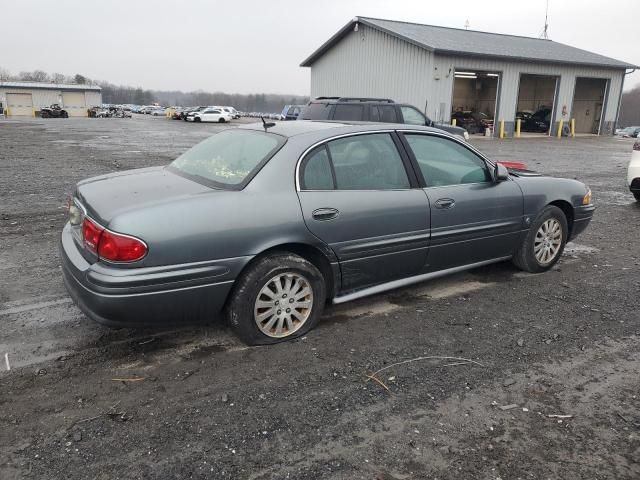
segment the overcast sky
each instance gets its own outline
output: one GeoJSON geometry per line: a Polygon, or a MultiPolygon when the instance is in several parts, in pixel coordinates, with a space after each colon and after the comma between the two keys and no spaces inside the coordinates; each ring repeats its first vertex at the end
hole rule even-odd
{"type": "MultiPolygon", "coordinates": [[[[309,94],[309,69],[299,67],[300,62],[355,16],[367,16],[462,28],[468,18],[472,29],[538,37],[544,25],[545,0],[465,0],[443,1],[411,0],[230,0],[122,0],[100,1],[74,0],[23,0],[5,2],[2,11],[0,65],[14,73],[36,69],[67,74],[80,73],[94,79],[153,89],[223,91],[231,93],[263,92],[309,94]]],[[[640,2],[633,0],[606,2],[599,0],[550,0],[550,39],[640,65],[640,2]]],[[[626,77],[625,91],[640,83],[639,72],[626,77]]]]}

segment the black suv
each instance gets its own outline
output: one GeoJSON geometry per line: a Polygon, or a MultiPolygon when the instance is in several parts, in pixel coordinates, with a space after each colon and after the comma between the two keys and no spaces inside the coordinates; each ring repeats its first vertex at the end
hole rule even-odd
{"type": "Polygon", "coordinates": [[[401,123],[428,126],[440,129],[466,140],[470,139],[468,133],[464,128],[443,124],[436,124],[413,106],[406,104],[399,104],[389,99],[342,97],[317,97],[309,102],[303,109],[297,119],[304,120],[366,121],[370,122],[401,123]]]}

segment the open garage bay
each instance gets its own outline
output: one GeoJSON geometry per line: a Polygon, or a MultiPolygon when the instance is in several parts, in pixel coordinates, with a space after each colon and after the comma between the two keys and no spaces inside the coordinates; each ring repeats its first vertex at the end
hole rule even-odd
{"type": "MultiPolygon", "coordinates": [[[[631,153],[631,141],[609,138],[476,140],[476,146],[497,160],[520,160],[545,173],[578,179],[591,186],[598,209],[589,230],[568,247],[559,264],[546,274],[528,275],[505,263],[327,309],[319,327],[300,340],[269,347],[245,347],[220,324],[164,330],[110,330],[90,322],[70,301],[63,288],[57,246],[68,194],[79,179],[118,170],[164,164],[221,127],[143,116],[131,119],[0,120],[0,355],[7,353],[11,371],[0,357],[0,478],[217,478],[373,479],[562,478],[636,479],[640,477],[640,371],[638,307],[640,252],[637,236],[640,209],[624,186],[625,169],[631,153]]],[[[598,106],[589,106],[589,118],[597,116],[598,106]]],[[[477,93],[476,79],[466,79],[477,93]]]]}

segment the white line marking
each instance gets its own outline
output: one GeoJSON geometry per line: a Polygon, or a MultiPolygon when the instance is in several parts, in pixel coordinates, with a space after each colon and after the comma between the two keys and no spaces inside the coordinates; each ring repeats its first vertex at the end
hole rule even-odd
{"type": "Polygon", "coordinates": [[[30,304],[17,307],[1,310],[0,311],[0,316],[5,315],[9,315],[23,312],[33,310],[64,304],[73,302],[71,298],[58,299],[60,300],[30,304]]]}

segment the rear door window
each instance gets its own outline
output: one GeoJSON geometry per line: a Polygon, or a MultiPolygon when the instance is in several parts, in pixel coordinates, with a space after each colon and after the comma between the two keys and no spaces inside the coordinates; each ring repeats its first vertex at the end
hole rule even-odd
{"type": "Polygon", "coordinates": [[[426,125],[426,120],[423,114],[416,109],[412,107],[408,106],[400,106],[400,108],[405,124],[420,125],[426,125]]]}
{"type": "Polygon", "coordinates": [[[328,143],[328,147],[335,174],[336,188],[340,190],[381,190],[404,189],[411,188],[404,164],[390,134],[386,133],[358,135],[335,140],[328,143]]]}
{"type": "Polygon", "coordinates": [[[330,160],[326,149],[326,145],[322,145],[308,155],[304,160],[302,166],[301,190],[332,190],[335,188],[330,160]]]}
{"type": "Polygon", "coordinates": [[[361,121],[363,118],[363,105],[355,104],[336,104],[333,117],[334,120],[353,121],[361,121]]]}
{"type": "Polygon", "coordinates": [[[311,103],[305,107],[299,117],[304,120],[326,120],[329,118],[329,114],[331,110],[331,105],[326,103],[311,103]]]}

